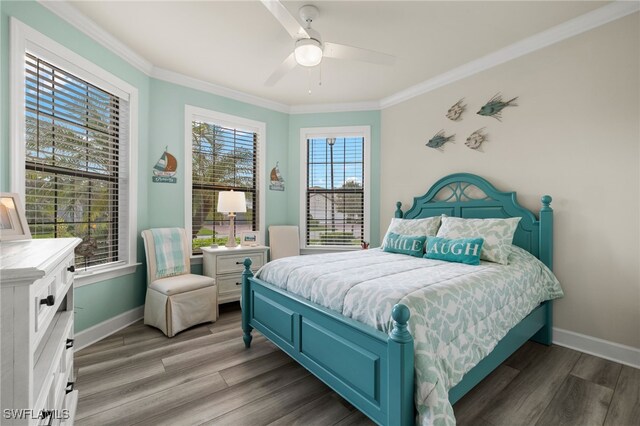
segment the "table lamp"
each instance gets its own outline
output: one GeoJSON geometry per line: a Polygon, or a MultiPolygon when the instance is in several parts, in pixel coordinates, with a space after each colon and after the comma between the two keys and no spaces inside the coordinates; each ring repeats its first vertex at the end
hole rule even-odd
{"type": "Polygon", "coordinates": [[[220,191],[218,197],[217,212],[229,214],[230,224],[228,241],[225,246],[228,248],[233,248],[237,246],[235,235],[235,227],[234,225],[235,213],[246,212],[246,201],[244,192],[236,192],[232,190],[230,191],[220,191]]]}

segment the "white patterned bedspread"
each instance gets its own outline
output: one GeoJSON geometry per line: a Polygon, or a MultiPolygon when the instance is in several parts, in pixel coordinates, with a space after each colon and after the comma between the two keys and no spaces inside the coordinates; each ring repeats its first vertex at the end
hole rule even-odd
{"type": "Polygon", "coordinates": [[[448,391],[459,382],[464,374],[490,353],[501,338],[543,301],[560,297],[564,294],[556,278],[544,264],[526,251],[513,245],[508,266],[484,261],[476,266],[413,257],[406,255],[389,253],[376,249],[345,253],[310,255],[284,258],[266,264],[257,274],[260,279],[385,332],[391,331],[391,308],[398,303],[406,304],[411,312],[409,327],[415,343],[415,401],[418,413],[417,423],[424,425],[455,425],[453,410],[448,399],[448,391]]]}

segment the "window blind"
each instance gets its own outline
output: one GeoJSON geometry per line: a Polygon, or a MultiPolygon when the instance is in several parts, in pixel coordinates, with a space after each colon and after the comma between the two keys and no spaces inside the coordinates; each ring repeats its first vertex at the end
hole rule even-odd
{"type": "Polygon", "coordinates": [[[306,246],[359,246],[364,234],[364,137],[351,137],[349,138],[313,138],[307,140],[307,177],[306,200],[306,246]]]}
{"type": "Polygon", "coordinates": [[[236,213],[235,228],[237,236],[242,231],[257,230],[258,196],[257,168],[258,160],[258,133],[231,127],[226,127],[201,121],[192,121],[192,235],[194,252],[200,252],[200,247],[211,244],[214,238],[219,245],[225,242],[229,231],[229,222],[228,215],[216,211],[219,192],[231,190],[245,192],[247,203],[247,213],[236,213]]]}
{"type": "Polygon", "coordinates": [[[122,203],[122,184],[126,179],[126,170],[121,169],[121,162],[126,153],[121,143],[121,112],[128,109],[127,102],[27,52],[25,59],[26,124],[25,191],[27,220],[34,238],[89,237],[95,239],[96,247],[89,255],[75,258],[78,265],[94,266],[119,261],[123,256],[120,241],[123,230],[119,226],[122,203]]]}

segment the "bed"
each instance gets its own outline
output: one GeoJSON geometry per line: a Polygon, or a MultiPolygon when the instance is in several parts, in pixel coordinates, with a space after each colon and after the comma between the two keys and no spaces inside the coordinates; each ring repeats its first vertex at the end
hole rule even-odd
{"type": "MultiPolygon", "coordinates": [[[[430,389],[429,398],[436,401],[434,406],[425,408],[419,395],[425,388],[424,371],[431,369],[424,351],[423,332],[416,328],[422,319],[416,317],[411,321],[411,313],[417,306],[409,297],[385,310],[384,303],[380,305],[381,314],[390,316],[388,328],[384,326],[384,318],[378,319],[382,327],[355,320],[359,315],[345,315],[329,303],[314,303],[315,298],[299,290],[297,295],[277,284],[252,276],[250,259],[245,259],[242,286],[242,325],[244,344],[250,346],[252,329],[257,330],[378,424],[389,425],[412,425],[416,420],[416,408],[421,415],[425,409],[429,414],[428,423],[447,424],[452,422],[451,406],[529,339],[545,344],[551,344],[552,300],[537,302],[495,339],[485,353],[473,355],[460,370],[464,371],[447,386],[433,379],[440,395],[430,389]],[[412,325],[416,340],[410,331],[412,325]]],[[[465,218],[521,218],[513,239],[515,258],[532,258],[550,273],[552,262],[553,213],[550,196],[543,195],[539,218],[519,205],[514,192],[501,192],[482,177],[459,172],[440,179],[422,196],[415,198],[411,208],[403,213],[401,202],[396,203],[396,218],[415,219],[444,215],[465,218]]],[[[397,261],[379,250],[371,250],[350,255],[354,263],[397,261]]],[[[417,278],[415,259],[414,263],[396,262],[400,276],[417,278]]],[[[330,271],[330,265],[341,263],[337,257],[302,256],[308,264],[323,259],[325,270],[330,271]]],[[[482,273],[487,280],[501,272],[499,268],[486,264],[482,273]]],[[[300,277],[299,289],[305,288],[300,277]]],[[[403,286],[411,286],[412,282],[403,282],[403,286]]]]}

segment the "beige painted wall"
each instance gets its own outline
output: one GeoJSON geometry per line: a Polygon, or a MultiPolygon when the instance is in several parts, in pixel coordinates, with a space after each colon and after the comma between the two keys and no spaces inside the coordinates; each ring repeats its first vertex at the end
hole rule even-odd
{"type": "Polygon", "coordinates": [[[637,13],[627,17],[392,107],[382,111],[381,200],[381,236],[392,217],[395,200],[403,201],[405,211],[410,207],[413,196],[422,195],[439,177],[456,172],[469,172],[483,176],[502,190],[517,190],[520,202],[528,208],[538,212],[540,195],[552,194],[555,213],[554,270],[566,293],[565,298],[555,303],[555,327],[640,348],[640,86],[640,17],[637,13]],[[508,97],[519,96],[519,107],[504,109],[502,122],[475,114],[481,106],[499,90],[508,97]],[[426,141],[441,128],[456,134],[456,142],[446,144],[442,152],[425,147],[426,141]],[[482,152],[471,150],[464,145],[467,135],[484,126],[490,138],[481,148],[482,152]],[[464,96],[469,106],[461,122],[451,122],[443,116],[450,106],[464,96]]]}

